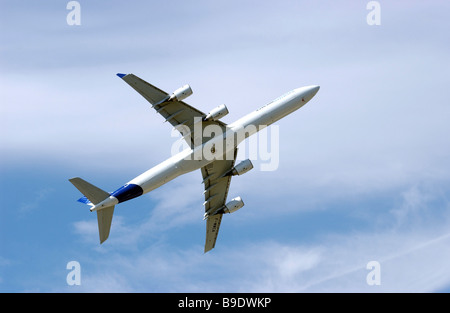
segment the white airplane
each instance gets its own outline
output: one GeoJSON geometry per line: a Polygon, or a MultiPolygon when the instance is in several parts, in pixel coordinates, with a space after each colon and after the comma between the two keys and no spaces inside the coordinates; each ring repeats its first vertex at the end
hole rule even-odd
{"type": "Polygon", "coordinates": [[[254,167],[249,159],[235,165],[238,145],[246,138],[300,108],[314,97],[320,87],[315,85],[298,88],[288,92],[266,105],[228,125],[219,120],[228,113],[226,106],[222,104],[206,114],[190,106],[182,101],[193,93],[188,84],[176,90],[170,95],[132,74],[119,74],[120,77],[151,103],[153,108],[181,133],[189,147],[133,179],[115,191],[108,193],[77,177],[68,180],[85,196],[77,200],[91,206],[90,211],[97,211],[100,244],[108,238],[115,205],[140,196],[153,190],[181,175],[195,170],[200,169],[203,177],[205,205],[206,232],[205,253],[214,248],[223,214],[235,212],[244,206],[242,199],[237,197],[226,203],[231,177],[235,175],[242,175],[254,167]],[[209,135],[204,137],[207,129],[209,135]]]}

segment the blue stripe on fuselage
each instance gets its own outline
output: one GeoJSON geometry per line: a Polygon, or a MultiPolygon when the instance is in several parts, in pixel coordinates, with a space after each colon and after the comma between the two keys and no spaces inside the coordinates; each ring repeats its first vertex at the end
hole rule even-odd
{"type": "Polygon", "coordinates": [[[118,199],[119,203],[135,198],[143,194],[143,190],[139,185],[133,184],[128,184],[121,187],[109,195],[113,196],[118,199]]]}

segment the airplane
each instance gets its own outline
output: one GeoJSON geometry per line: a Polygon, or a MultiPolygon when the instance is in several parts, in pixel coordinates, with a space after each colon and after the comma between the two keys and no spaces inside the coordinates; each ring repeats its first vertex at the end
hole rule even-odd
{"type": "Polygon", "coordinates": [[[220,105],[206,114],[182,101],[193,93],[189,84],[177,89],[171,95],[132,74],[126,74],[118,73],[117,75],[143,96],[160,115],[176,129],[180,132],[188,147],[133,179],[113,192],[107,192],[78,177],[68,179],[84,196],[77,201],[90,205],[90,212],[97,212],[97,216],[100,244],[104,242],[109,236],[115,205],[143,195],[163,185],[181,175],[200,169],[203,178],[204,190],[204,220],[206,220],[206,237],[204,249],[204,254],[215,247],[216,242],[223,214],[235,212],[243,207],[244,203],[240,196],[226,202],[232,176],[241,175],[252,169],[253,165],[249,159],[243,161],[235,165],[238,145],[248,137],[300,108],[315,96],[320,87],[316,85],[297,88],[288,92],[269,103],[230,124],[223,123],[220,119],[228,113],[226,105],[220,105]],[[210,136],[203,136],[208,129],[210,136]]]}

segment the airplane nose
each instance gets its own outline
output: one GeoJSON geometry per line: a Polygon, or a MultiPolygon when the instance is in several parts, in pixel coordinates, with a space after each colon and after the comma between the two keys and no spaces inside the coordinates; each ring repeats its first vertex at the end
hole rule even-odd
{"type": "Polygon", "coordinates": [[[313,98],[319,90],[320,88],[321,87],[317,85],[313,85],[305,88],[307,90],[304,90],[304,94],[302,98],[303,101],[307,102],[313,98]]]}
{"type": "Polygon", "coordinates": [[[310,89],[310,93],[312,94],[311,98],[319,91],[320,87],[321,86],[315,85],[313,86],[311,86],[310,89]]]}

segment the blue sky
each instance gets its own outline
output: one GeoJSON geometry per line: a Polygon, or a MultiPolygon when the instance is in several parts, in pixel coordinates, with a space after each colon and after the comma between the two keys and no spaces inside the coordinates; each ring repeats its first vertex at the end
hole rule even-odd
{"type": "Polygon", "coordinates": [[[225,1],[107,1],[81,1],[81,26],[68,26],[66,1],[0,1],[0,67],[1,71],[0,152],[0,292],[101,292],[105,291],[146,292],[427,292],[450,291],[450,173],[449,116],[449,4],[443,1],[381,1],[381,26],[369,26],[366,21],[368,1],[225,1]],[[99,246],[96,216],[76,200],[82,195],[66,180],[77,175],[110,192],[170,156],[172,143],[171,129],[133,89],[114,75],[119,72],[135,74],[169,92],[188,82],[195,92],[186,102],[206,112],[224,102],[231,113],[223,119],[228,124],[292,89],[305,85],[320,84],[320,92],[305,107],[277,123],[280,133],[278,170],[271,172],[259,171],[260,160],[254,160],[255,170],[232,180],[229,197],[241,196],[246,204],[240,211],[224,217],[215,250],[203,255],[204,234],[202,181],[200,172],[189,173],[142,197],[117,206],[109,240],[99,246]],[[81,286],[68,286],[66,263],[75,260],[81,264],[81,286]],[[366,263],[377,260],[381,267],[381,286],[368,286],[366,263]]]}

